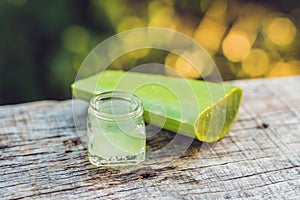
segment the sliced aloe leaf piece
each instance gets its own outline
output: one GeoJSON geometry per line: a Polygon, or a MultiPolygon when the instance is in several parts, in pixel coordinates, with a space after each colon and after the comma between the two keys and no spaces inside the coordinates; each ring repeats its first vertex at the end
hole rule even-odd
{"type": "Polygon", "coordinates": [[[218,140],[225,136],[230,129],[238,112],[239,107],[242,95],[242,89],[238,87],[204,81],[171,77],[159,75],[132,72],[128,72],[113,70],[106,70],[104,72],[79,80],[72,84],[73,97],[89,101],[95,94],[107,91],[118,90],[131,92],[138,96],[142,100],[144,107],[144,119],[147,122],[174,132],[177,132],[197,139],[204,142],[213,142],[218,140]]]}

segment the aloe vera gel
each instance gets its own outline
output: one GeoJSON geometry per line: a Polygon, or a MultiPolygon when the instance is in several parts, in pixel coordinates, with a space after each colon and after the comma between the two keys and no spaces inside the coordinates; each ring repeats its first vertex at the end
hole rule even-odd
{"type": "Polygon", "coordinates": [[[139,98],[132,94],[125,92],[113,91],[115,92],[107,92],[94,96],[90,101],[90,105],[88,111],[87,127],[88,141],[88,149],[89,159],[91,163],[97,166],[113,166],[137,164],[145,160],[145,150],[146,140],[145,125],[143,119],[143,108],[141,100],[139,98]]]}

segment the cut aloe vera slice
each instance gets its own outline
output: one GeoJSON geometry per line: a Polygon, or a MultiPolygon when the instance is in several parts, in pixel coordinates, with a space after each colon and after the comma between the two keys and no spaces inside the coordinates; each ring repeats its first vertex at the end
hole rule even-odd
{"type": "Polygon", "coordinates": [[[90,100],[96,94],[103,92],[117,90],[130,92],[135,94],[142,100],[144,107],[144,118],[146,122],[166,129],[171,131],[180,133],[191,137],[195,137],[199,140],[205,142],[213,142],[218,140],[225,136],[230,129],[238,112],[239,107],[242,95],[242,89],[234,86],[196,80],[186,79],[157,75],[141,73],[111,70],[107,70],[103,72],[84,79],[79,80],[72,84],[73,97],[85,100],[90,100]]]}

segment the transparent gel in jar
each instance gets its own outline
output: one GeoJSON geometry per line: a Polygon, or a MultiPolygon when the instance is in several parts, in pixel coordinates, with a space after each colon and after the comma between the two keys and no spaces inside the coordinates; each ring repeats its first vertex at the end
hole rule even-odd
{"type": "Polygon", "coordinates": [[[137,164],[145,160],[146,138],[145,124],[143,118],[143,108],[142,101],[134,95],[126,92],[116,91],[111,92],[104,92],[92,98],[88,110],[87,128],[88,140],[88,149],[89,159],[91,163],[97,166],[113,166],[137,164]]]}

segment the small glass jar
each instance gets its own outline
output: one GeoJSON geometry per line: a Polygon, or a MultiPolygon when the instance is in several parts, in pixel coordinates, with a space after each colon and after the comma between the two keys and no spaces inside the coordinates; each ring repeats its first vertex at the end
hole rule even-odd
{"type": "Polygon", "coordinates": [[[97,166],[113,166],[137,164],[145,160],[146,136],[145,126],[143,118],[143,106],[141,100],[134,95],[126,92],[116,91],[111,92],[104,92],[92,98],[88,109],[87,129],[88,139],[88,149],[89,159],[91,163],[97,166]]]}

